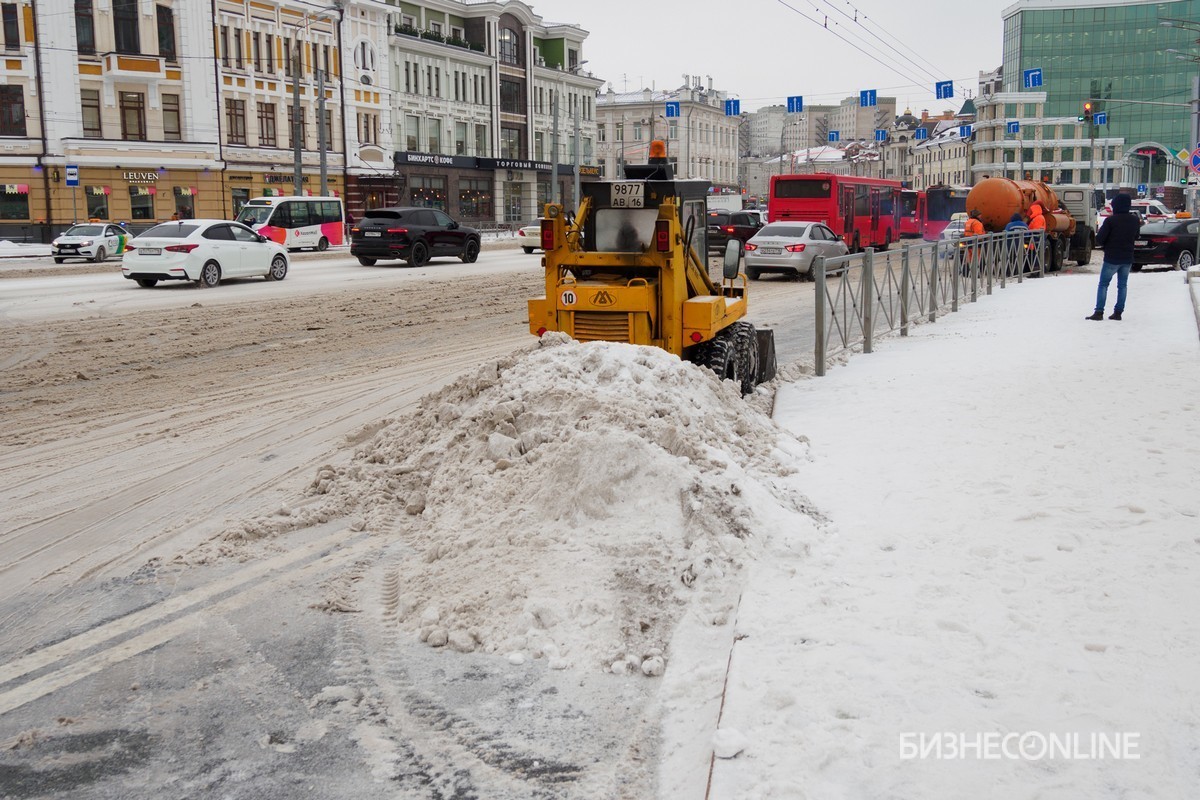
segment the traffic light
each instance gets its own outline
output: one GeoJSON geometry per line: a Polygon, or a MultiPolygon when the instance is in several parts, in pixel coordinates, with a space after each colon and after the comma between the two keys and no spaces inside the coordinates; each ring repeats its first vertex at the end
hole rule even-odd
{"type": "Polygon", "coordinates": [[[1091,123],[1093,116],[1093,104],[1090,100],[1085,102],[1083,108],[1083,121],[1091,123]]]}

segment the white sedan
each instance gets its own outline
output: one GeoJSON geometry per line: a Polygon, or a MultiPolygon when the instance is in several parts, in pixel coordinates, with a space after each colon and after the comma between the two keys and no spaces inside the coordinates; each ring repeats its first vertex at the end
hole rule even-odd
{"type": "Polygon", "coordinates": [[[264,277],[270,281],[282,280],[287,276],[288,262],[285,248],[239,223],[222,220],[189,219],[157,225],[133,239],[127,246],[122,262],[122,271],[125,278],[136,281],[142,287],[154,287],[159,281],[176,280],[195,281],[200,287],[215,287],[225,278],[264,277]]]}
{"type": "Polygon", "coordinates": [[[105,261],[109,255],[121,255],[130,237],[129,233],[119,225],[108,223],[82,223],[73,225],[51,242],[51,254],[55,263],[60,264],[69,258],[75,258],[101,262],[105,261]]]}
{"type": "Polygon", "coordinates": [[[540,219],[538,224],[523,227],[518,230],[517,237],[520,245],[525,253],[529,254],[533,253],[535,249],[542,249],[540,219]]]}
{"type": "Polygon", "coordinates": [[[778,272],[812,279],[814,261],[819,255],[829,258],[847,255],[848,251],[846,244],[828,226],[815,222],[774,222],[761,227],[744,245],[745,274],[752,280],[757,280],[763,272],[778,272]]]}

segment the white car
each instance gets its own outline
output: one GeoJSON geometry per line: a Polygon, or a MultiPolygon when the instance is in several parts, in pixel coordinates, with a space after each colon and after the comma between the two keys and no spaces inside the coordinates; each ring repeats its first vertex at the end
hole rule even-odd
{"type": "Polygon", "coordinates": [[[69,258],[104,262],[109,255],[122,255],[131,235],[119,225],[108,223],[82,223],[73,225],[51,242],[51,254],[55,263],[60,264],[69,258]]]}
{"type": "Polygon", "coordinates": [[[745,274],[752,280],[757,280],[764,272],[778,272],[812,279],[814,259],[818,256],[833,257],[844,256],[849,252],[846,244],[829,228],[823,224],[815,222],[788,222],[770,223],[759,229],[744,245],[745,274]]]}
{"type": "Polygon", "coordinates": [[[195,281],[200,287],[215,287],[225,278],[264,277],[269,281],[283,280],[287,276],[288,262],[285,248],[241,224],[224,220],[191,219],[160,224],[136,237],[128,244],[122,262],[122,274],[146,289],[167,280],[195,281]]]}
{"type": "Polygon", "coordinates": [[[521,247],[526,254],[531,254],[536,249],[541,249],[541,236],[540,219],[538,224],[523,227],[518,230],[517,237],[521,247]]]}

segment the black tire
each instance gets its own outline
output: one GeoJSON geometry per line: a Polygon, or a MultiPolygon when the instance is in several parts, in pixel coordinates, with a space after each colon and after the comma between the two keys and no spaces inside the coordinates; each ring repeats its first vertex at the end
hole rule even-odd
{"type": "Polygon", "coordinates": [[[1195,263],[1195,259],[1191,251],[1187,250],[1182,250],[1176,261],[1175,265],[1176,269],[1186,271],[1195,263]]]}
{"type": "Polygon", "coordinates": [[[102,263],[106,261],[107,257],[107,252],[103,246],[97,248],[96,252],[93,259],[94,263],[102,263]]]}
{"type": "Polygon", "coordinates": [[[890,231],[885,237],[884,243],[880,249],[882,251],[887,251],[892,243],[890,231]]]}
{"type": "Polygon", "coordinates": [[[281,254],[277,254],[273,258],[268,271],[265,277],[267,281],[281,281],[286,278],[288,270],[288,263],[286,258],[281,254]]]}
{"type": "Polygon", "coordinates": [[[525,254],[531,254],[533,253],[535,248],[531,247],[523,247],[522,250],[523,250],[525,254]]]}
{"type": "Polygon", "coordinates": [[[360,265],[367,266],[373,266],[377,263],[377,259],[360,256],[358,258],[360,265]]]}
{"type": "Polygon", "coordinates": [[[480,243],[473,239],[469,239],[464,246],[464,250],[460,258],[465,263],[475,263],[478,259],[480,251],[480,243]]]}
{"type": "Polygon", "coordinates": [[[329,242],[326,237],[322,236],[319,240],[316,248],[318,252],[322,252],[327,250],[329,246],[329,242]]]}
{"type": "Polygon", "coordinates": [[[199,287],[204,288],[214,288],[219,284],[221,276],[220,265],[215,261],[208,261],[204,265],[196,282],[199,287]]]}
{"type": "Polygon", "coordinates": [[[700,343],[693,348],[690,359],[699,366],[711,370],[721,380],[727,380],[736,381],[740,390],[742,381],[739,369],[740,365],[735,350],[734,340],[727,329],[708,341],[700,343]]]}
{"type": "Polygon", "coordinates": [[[64,259],[59,257],[54,257],[53,259],[54,263],[58,264],[62,264],[64,261],[64,259]]]}
{"type": "Polygon", "coordinates": [[[748,279],[756,281],[760,279],[761,271],[756,268],[746,267],[746,274],[748,279]]]}
{"type": "Polygon", "coordinates": [[[136,283],[141,287],[146,288],[151,288],[157,285],[158,281],[157,279],[147,278],[143,278],[139,279],[136,279],[136,283]]]}
{"type": "Polygon", "coordinates": [[[754,325],[746,321],[737,321],[731,327],[735,357],[738,361],[738,369],[741,380],[741,394],[745,396],[751,394],[757,385],[758,365],[758,352],[756,331],[754,325]]]}
{"type": "Polygon", "coordinates": [[[1143,265],[1139,264],[1134,264],[1131,268],[1132,273],[1133,272],[1139,272],[1143,269],[1143,265]]]}
{"type": "Polygon", "coordinates": [[[429,259],[429,253],[427,245],[422,241],[417,241],[412,246],[407,261],[410,266],[415,267],[421,267],[428,263],[429,259]]]}

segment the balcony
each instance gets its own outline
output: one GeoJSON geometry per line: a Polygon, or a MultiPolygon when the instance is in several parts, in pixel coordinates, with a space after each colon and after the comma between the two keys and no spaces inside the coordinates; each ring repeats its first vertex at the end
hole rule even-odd
{"type": "Polygon", "coordinates": [[[395,25],[394,34],[402,36],[406,36],[434,43],[483,53],[485,49],[483,44],[475,43],[429,30],[423,30],[407,25],[395,25]]]}
{"type": "Polygon", "coordinates": [[[104,74],[116,77],[149,79],[148,78],[164,78],[165,66],[165,60],[158,56],[107,53],[102,56],[101,62],[104,74]]]}

